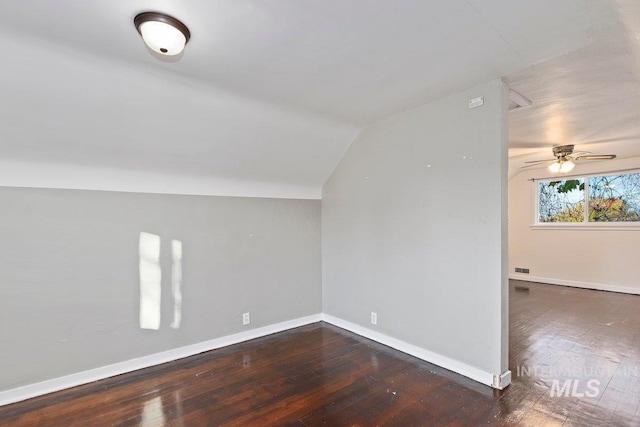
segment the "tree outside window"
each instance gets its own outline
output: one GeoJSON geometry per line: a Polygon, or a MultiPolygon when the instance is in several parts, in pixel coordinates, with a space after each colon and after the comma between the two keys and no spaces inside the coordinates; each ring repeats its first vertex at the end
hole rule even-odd
{"type": "Polygon", "coordinates": [[[558,181],[548,181],[540,182],[538,186],[538,223],[544,223],[623,222],[631,222],[640,221],[640,173],[597,176],[558,181]],[[585,204],[588,210],[585,214],[585,204]]]}

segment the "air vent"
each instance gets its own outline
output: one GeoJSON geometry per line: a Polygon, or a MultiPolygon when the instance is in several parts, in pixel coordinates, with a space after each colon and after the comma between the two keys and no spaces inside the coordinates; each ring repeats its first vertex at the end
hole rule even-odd
{"type": "Polygon", "coordinates": [[[516,267],[515,270],[516,273],[520,273],[529,274],[530,270],[528,268],[524,268],[516,267]]]}
{"type": "Polygon", "coordinates": [[[508,96],[509,102],[509,112],[522,109],[527,108],[532,106],[532,102],[517,92],[513,90],[509,90],[508,96]]]}

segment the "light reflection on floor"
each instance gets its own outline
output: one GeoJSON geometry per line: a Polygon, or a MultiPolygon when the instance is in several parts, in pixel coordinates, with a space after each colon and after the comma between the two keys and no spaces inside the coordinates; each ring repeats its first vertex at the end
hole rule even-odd
{"type": "Polygon", "coordinates": [[[152,427],[163,426],[166,422],[166,418],[163,409],[162,396],[158,396],[145,402],[142,410],[141,419],[139,426],[144,427],[152,427]]]}

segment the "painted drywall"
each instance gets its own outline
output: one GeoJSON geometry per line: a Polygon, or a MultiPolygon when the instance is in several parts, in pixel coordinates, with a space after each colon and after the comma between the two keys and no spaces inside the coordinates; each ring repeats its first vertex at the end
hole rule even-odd
{"type": "MultiPolygon", "coordinates": [[[[319,199],[322,186],[359,130],[357,126],[272,102],[266,102],[178,76],[182,63],[167,64],[156,60],[147,67],[139,67],[91,52],[78,51],[27,36],[20,37],[0,30],[0,50],[4,53],[0,72],[0,138],[2,150],[0,169],[0,186],[91,189],[166,193],[319,199]]],[[[137,34],[131,25],[132,42],[139,42],[137,34]]],[[[143,48],[141,55],[149,56],[143,48]]]]}
{"type": "Polygon", "coordinates": [[[498,375],[507,370],[506,231],[507,159],[507,88],[501,80],[495,80],[397,116],[365,129],[354,142],[324,187],[322,204],[323,304],[324,313],[418,347],[452,362],[449,368],[467,375],[473,370],[498,375]],[[484,106],[468,109],[469,99],[484,96],[484,106]],[[370,312],[377,312],[378,325],[370,324],[370,312]]]}
{"type": "MultiPolygon", "coordinates": [[[[548,178],[553,176],[546,168],[523,171],[509,181],[509,268],[510,276],[518,279],[539,281],[549,283],[633,293],[640,293],[640,264],[638,258],[640,243],[640,227],[610,230],[596,229],[538,229],[530,227],[534,222],[534,198],[537,185],[530,181],[531,178],[548,178]],[[515,273],[515,267],[530,268],[529,275],[515,273]]],[[[640,169],[640,158],[630,158],[600,162],[578,163],[571,175],[598,173],[606,173],[635,168],[640,169]]]]}
{"type": "MultiPolygon", "coordinates": [[[[0,391],[76,373],[311,315],[321,313],[320,201],[142,194],[95,191],[12,188],[0,188],[0,343],[0,391]],[[150,239],[160,244],[157,270],[161,272],[160,297],[160,329],[140,329],[140,233],[156,235],[150,239]],[[181,243],[181,290],[178,299],[173,285],[176,263],[172,247],[174,241],[181,243]],[[252,324],[243,327],[241,314],[250,311],[252,324]],[[177,306],[181,315],[177,326],[175,312],[177,306]]],[[[143,253],[143,259],[154,258],[152,250],[143,253]]]]}

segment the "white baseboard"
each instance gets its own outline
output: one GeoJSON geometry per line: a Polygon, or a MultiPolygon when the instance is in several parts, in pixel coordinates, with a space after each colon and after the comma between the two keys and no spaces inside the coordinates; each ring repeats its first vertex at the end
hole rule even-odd
{"type": "Polygon", "coordinates": [[[109,365],[0,392],[0,406],[5,405],[119,375],[183,358],[294,328],[321,321],[321,320],[416,357],[472,379],[486,385],[496,388],[502,389],[509,385],[511,377],[510,370],[497,376],[466,364],[358,325],[328,314],[315,314],[211,340],[109,365]]]}
{"type": "Polygon", "coordinates": [[[315,314],[231,335],[150,355],[89,370],[0,392],[0,406],[9,404],[96,381],[129,372],[153,366],[198,354],[204,352],[250,340],[286,330],[321,321],[321,314],[315,314]]]}
{"type": "Polygon", "coordinates": [[[350,322],[328,314],[322,314],[322,320],[326,322],[372,340],[393,348],[444,368],[474,380],[491,387],[502,389],[509,385],[511,378],[511,374],[509,370],[500,375],[495,375],[499,379],[494,378],[494,374],[482,370],[442,355],[430,351],[350,322]]]}
{"type": "Polygon", "coordinates": [[[508,370],[498,376],[494,374],[494,380],[492,386],[492,387],[497,389],[502,390],[511,384],[512,376],[512,374],[510,370],[508,370]]]}
{"type": "Polygon", "coordinates": [[[567,280],[561,279],[556,279],[532,276],[525,274],[509,274],[509,279],[533,282],[548,284],[565,286],[595,290],[599,290],[622,293],[640,295],[640,288],[633,288],[621,286],[602,284],[567,280]]]}

